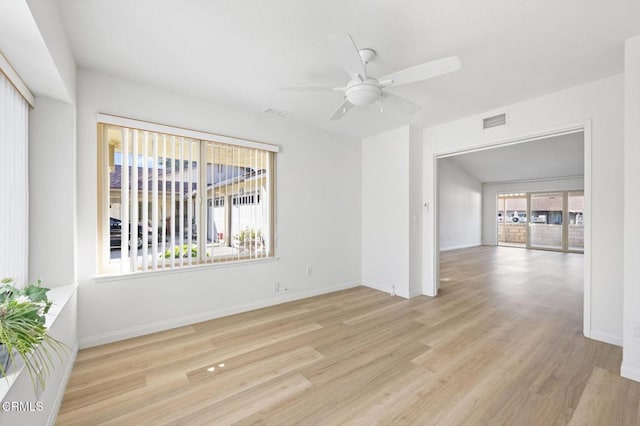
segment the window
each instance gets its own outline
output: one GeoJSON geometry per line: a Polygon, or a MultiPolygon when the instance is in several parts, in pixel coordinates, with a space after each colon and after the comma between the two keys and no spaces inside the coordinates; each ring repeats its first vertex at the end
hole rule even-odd
{"type": "MultiPolygon", "coordinates": [[[[27,283],[28,262],[28,224],[29,220],[28,183],[28,130],[29,104],[17,87],[15,83],[17,77],[11,80],[0,71],[0,199],[2,207],[0,211],[0,234],[2,238],[0,246],[0,270],[2,274],[1,278],[7,277],[15,279],[19,286],[27,283]]],[[[2,65],[0,60],[0,70],[5,69],[2,65]]]]}
{"type": "Polygon", "coordinates": [[[99,238],[100,273],[124,273],[175,268],[232,261],[273,257],[274,250],[274,171],[276,146],[104,115],[99,115],[99,182],[100,188],[98,224],[99,238]]]}

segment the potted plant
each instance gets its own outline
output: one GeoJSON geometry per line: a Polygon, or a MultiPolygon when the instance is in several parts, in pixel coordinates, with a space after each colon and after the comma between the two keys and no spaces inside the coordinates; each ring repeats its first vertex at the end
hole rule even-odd
{"type": "Polygon", "coordinates": [[[14,284],[12,279],[6,278],[0,281],[0,357],[4,355],[4,360],[0,359],[0,372],[3,377],[7,376],[9,366],[14,360],[15,355],[19,355],[30,375],[34,388],[45,388],[46,378],[53,366],[53,353],[60,359],[62,352],[67,349],[64,344],[49,335],[45,322],[45,315],[49,310],[52,303],[47,297],[48,288],[42,288],[40,280],[23,288],[17,288],[14,284]]]}
{"type": "Polygon", "coordinates": [[[191,245],[186,244],[182,245],[176,245],[173,249],[169,248],[165,250],[164,254],[160,256],[168,259],[172,257],[175,258],[180,258],[197,257],[198,253],[198,249],[197,245],[191,245]]]}
{"type": "Polygon", "coordinates": [[[246,228],[240,231],[238,235],[237,233],[234,238],[236,241],[238,247],[243,250],[256,251],[262,247],[263,243],[263,239],[262,234],[260,229],[246,228]]]}
{"type": "MultiPolygon", "coordinates": [[[[194,258],[198,257],[198,246],[194,244],[193,245],[185,244],[183,245],[178,245],[173,248],[173,250],[170,248],[166,249],[164,253],[160,255],[160,258],[164,258],[168,259],[172,258],[186,258],[190,257],[194,258]]],[[[206,251],[205,256],[210,258],[211,254],[206,251]]]]}

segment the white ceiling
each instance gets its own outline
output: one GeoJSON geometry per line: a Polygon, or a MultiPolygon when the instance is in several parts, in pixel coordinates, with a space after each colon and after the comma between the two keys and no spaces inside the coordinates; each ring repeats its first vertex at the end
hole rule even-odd
{"type": "Polygon", "coordinates": [[[268,107],[282,109],[294,114],[287,120],[296,120],[331,131],[358,137],[374,134],[409,122],[411,117],[386,109],[381,115],[376,107],[352,111],[341,122],[329,122],[329,117],[342,99],[341,93],[279,94],[275,89],[282,86],[315,85],[342,86],[349,79],[329,47],[327,35],[333,33],[350,33],[359,47],[371,47],[379,53],[368,71],[378,77],[394,71],[442,57],[458,55],[462,62],[462,71],[445,76],[392,89],[424,107],[414,119],[414,124],[426,126],[493,109],[504,105],[622,72],[623,68],[623,39],[640,33],[640,0],[493,0],[473,1],[451,0],[290,0],[268,1],[246,0],[225,1],[221,0],[56,0],[75,56],[80,67],[94,69],[161,86],[190,95],[259,112],[268,107]]]}
{"type": "Polygon", "coordinates": [[[9,59],[12,66],[17,72],[20,77],[28,86],[30,90],[36,94],[70,101],[71,99],[56,69],[56,65],[40,32],[28,4],[22,0],[1,0],[0,5],[0,51],[9,59]]]}
{"type": "Polygon", "coordinates": [[[584,172],[584,132],[579,132],[566,135],[556,136],[538,140],[462,154],[444,158],[439,161],[450,161],[481,182],[486,183],[583,176],[584,172]]]}

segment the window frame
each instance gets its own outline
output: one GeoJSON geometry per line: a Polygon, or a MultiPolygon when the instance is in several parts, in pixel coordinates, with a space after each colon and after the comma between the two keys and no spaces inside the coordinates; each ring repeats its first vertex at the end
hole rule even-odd
{"type": "MultiPolygon", "coordinates": [[[[279,153],[279,146],[272,144],[166,125],[107,114],[99,113],[97,117],[97,198],[96,273],[98,277],[115,277],[141,274],[174,273],[188,268],[219,267],[223,265],[251,263],[268,261],[276,258],[277,233],[276,228],[276,179],[277,153],[279,153]],[[234,147],[263,150],[269,152],[267,165],[269,172],[266,189],[268,193],[268,221],[271,237],[268,242],[267,255],[255,258],[247,255],[230,258],[224,257],[209,262],[198,258],[180,265],[177,261],[174,266],[170,264],[152,269],[141,270],[139,265],[135,269],[124,272],[119,267],[110,263],[110,230],[108,226],[110,195],[110,172],[107,161],[110,155],[108,143],[105,139],[106,130],[109,126],[167,135],[195,140],[199,145],[201,150],[207,143],[222,144],[234,147]]],[[[198,184],[198,198],[207,191],[207,185],[198,184]]],[[[203,198],[200,206],[193,206],[197,209],[206,209],[207,202],[203,198]]],[[[216,196],[210,199],[215,203],[216,196]]],[[[200,215],[201,221],[205,217],[200,215]]]]}

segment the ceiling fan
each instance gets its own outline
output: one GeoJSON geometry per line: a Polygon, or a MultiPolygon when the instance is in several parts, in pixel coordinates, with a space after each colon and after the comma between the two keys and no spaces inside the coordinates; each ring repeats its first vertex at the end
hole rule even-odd
{"type": "Polygon", "coordinates": [[[345,87],[293,87],[280,89],[287,91],[343,91],[345,99],[331,116],[330,120],[340,120],[354,106],[364,106],[369,105],[379,100],[382,105],[387,105],[403,112],[413,114],[421,108],[414,103],[400,96],[385,91],[386,88],[407,84],[435,77],[459,70],[462,66],[458,57],[454,56],[436,60],[395,72],[378,79],[367,74],[366,65],[375,58],[377,52],[368,48],[358,49],[350,34],[334,34],[327,37],[346,71],[351,79],[345,87]]]}

